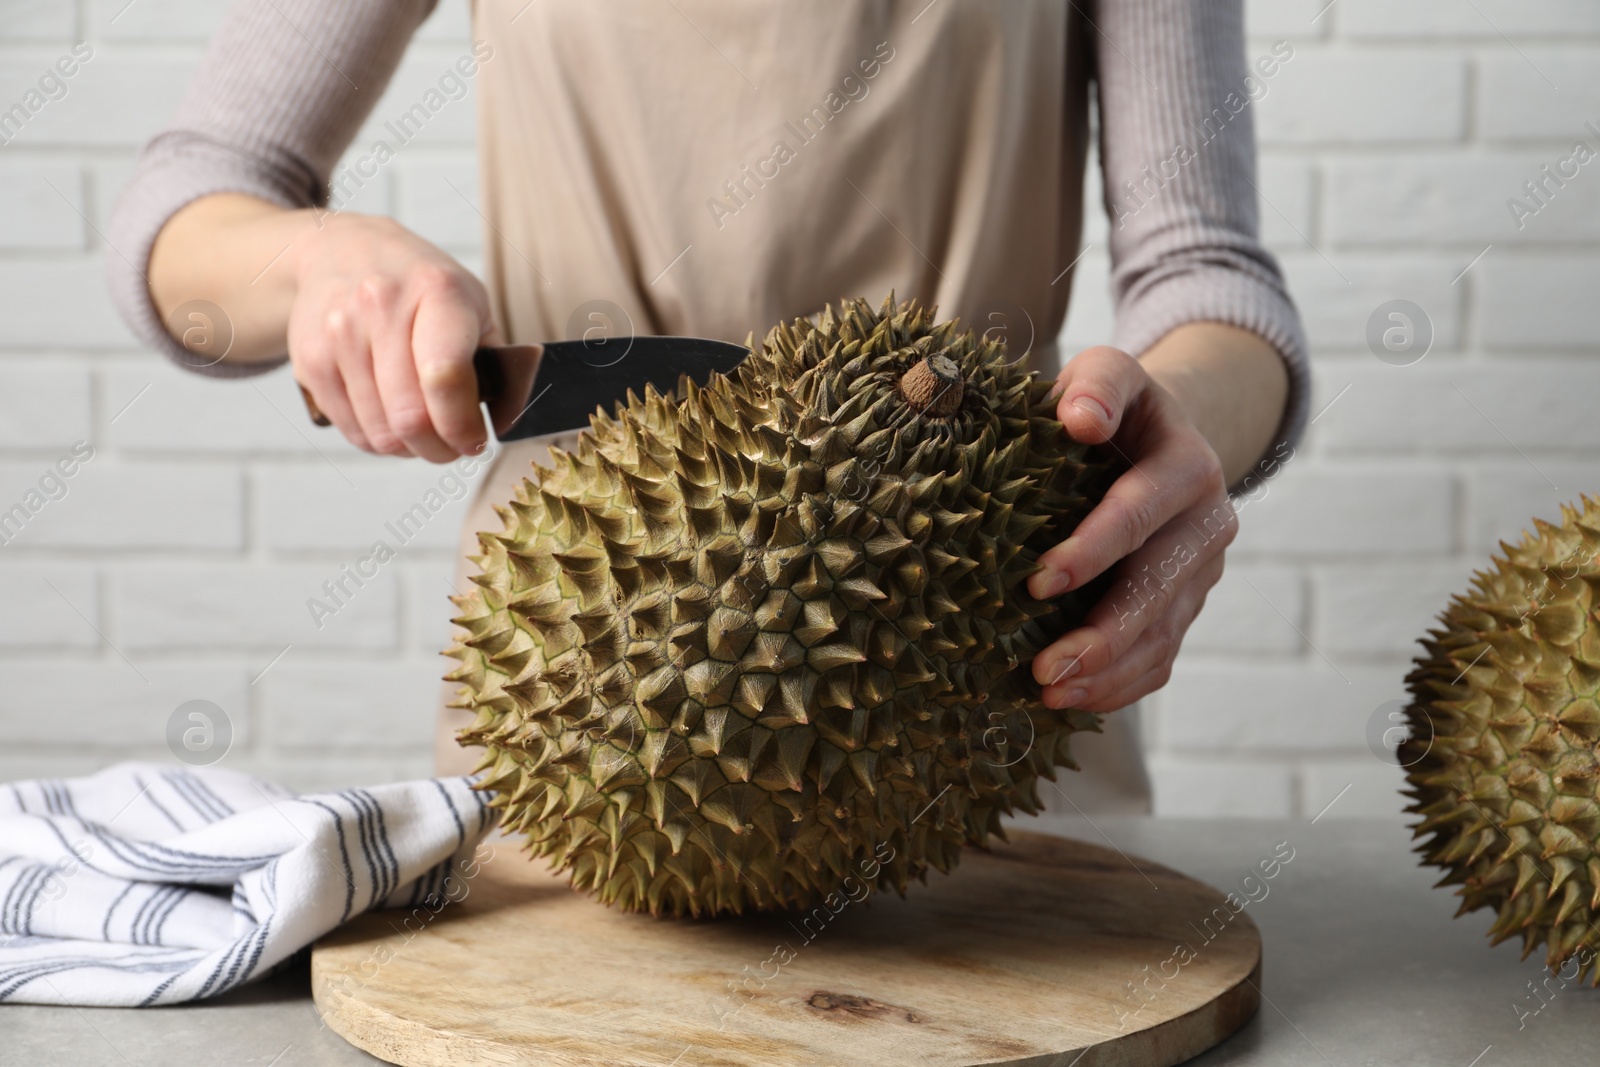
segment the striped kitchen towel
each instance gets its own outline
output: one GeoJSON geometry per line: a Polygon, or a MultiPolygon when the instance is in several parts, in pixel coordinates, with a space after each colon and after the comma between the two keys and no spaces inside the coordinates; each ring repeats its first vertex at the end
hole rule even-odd
{"type": "Polygon", "coordinates": [[[492,814],[467,778],[424,780],[297,796],[281,787],[229,770],[128,762],[79,779],[45,779],[0,785],[0,1002],[97,1006],[154,1006],[211,997],[258,977],[356,914],[373,908],[426,906],[434,911],[460,896],[475,869],[473,853],[493,823],[492,814]]]}

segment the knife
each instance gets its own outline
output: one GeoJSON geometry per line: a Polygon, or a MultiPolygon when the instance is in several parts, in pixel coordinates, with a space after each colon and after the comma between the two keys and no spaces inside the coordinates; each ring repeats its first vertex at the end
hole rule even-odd
{"type": "MultiPolygon", "coordinates": [[[[481,346],[475,351],[473,361],[481,402],[499,400],[507,387],[508,366],[533,364],[535,373],[526,405],[507,429],[496,436],[503,442],[584,428],[597,406],[608,413],[631,390],[642,397],[646,385],[653,385],[658,392],[670,393],[684,374],[703,387],[714,373],[730,373],[751,353],[746,346],[704,338],[664,336],[623,336],[550,342],[542,345],[481,346]]],[[[332,425],[303,385],[300,391],[314,425],[332,425]]]]}

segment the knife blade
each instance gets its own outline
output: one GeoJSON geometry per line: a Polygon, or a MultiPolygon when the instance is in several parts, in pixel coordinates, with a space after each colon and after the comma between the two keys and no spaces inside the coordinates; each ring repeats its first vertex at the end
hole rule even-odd
{"type": "MultiPolygon", "coordinates": [[[[670,393],[684,374],[703,387],[715,373],[731,373],[750,353],[746,346],[704,338],[665,336],[628,336],[545,343],[526,406],[499,439],[506,441],[588,427],[590,415],[599,407],[608,413],[631,390],[642,397],[646,385],[653,385],[659,393],[670,393]]],[[[495,359],[475,359],[482,396],[486,380],[503,371],[499,355],[490,350],[495,359]],[[495,367],[488,373],[480,363],[495,367]]]]}
{"type": "MultiPolygon", "coordinates": [[[[731,373],[750,353],[745,346],[711,339],[673,336],[625,336],[550,342],[540,345],[481,346],[473,353],[480,401],[489,402],[499,399],[507,387],[508,366],[524,360],[535,362],[534,380],[525,406],[498,439],[503,442],[584,428],[597,407],[608,412],[632,390],[641,397],[647,384],[666,394],[676,388],[681,375],[687,375],[699,385],[706,385],[714,373],[731,373]]],[[[302,385],[301,392],[313,422],[320,427],[331,424],[302,385]]]]}

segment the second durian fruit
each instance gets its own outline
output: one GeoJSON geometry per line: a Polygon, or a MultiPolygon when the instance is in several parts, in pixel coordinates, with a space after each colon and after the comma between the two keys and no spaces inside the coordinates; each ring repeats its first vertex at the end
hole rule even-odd
{"type": "Polygon", "coordinates": [[[1516,545],[1503,544],[1489,571],[1477,573],[1471,592],[1453,597],[1409,676],[1408,736],[1397,752],[1410,780],[1411,811],[1422,817],[1415,828],[1426,863],[1447,871],[1439,885],[1458,885],[1462,914],[1486,907],[1497,912],[1489,933],[1494,944],[1520,935],[1525,957],[1543,945],[1549,969],[1600,985],[1600,657],[1600,502],[1584,497],[1580,508],[1564,507],[1561,524],[1540,523],[1516,545]]]}
{"type": "Polygon", "coordinates": [[[461,743],[486,747],[482,781],[507,828],[605,903],[665,916],[811,907],[854,886],[903,891],[910,880],[954,867],[960,849],[998,832],[1002,813],[1039,810],[1036,780],[1071,762],[1069,735],[1097,725],[1092,714],[1045,709],[1030,674],[1030,657],[1083,617],[1096,589],[1042,604],[1024,588],[1041,552],[1067,537],[1119,472],[1068,436],[1053,414],[1052,384],[1008,362],[1003,346],[892,297],[877,311],[861,300],[774,328],[736,372],[700,388],[685,380],[675,395],[629,396],[613,415],[596,414],[573,454],[555,450],[553,468],[536,467],[501,514],[504,530],[480,535],[478,590],[458,600],[460,703],[478,714],[461,743]]]}

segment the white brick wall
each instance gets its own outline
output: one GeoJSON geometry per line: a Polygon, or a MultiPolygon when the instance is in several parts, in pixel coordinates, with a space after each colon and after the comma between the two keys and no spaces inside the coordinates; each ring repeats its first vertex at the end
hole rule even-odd
{"type": "MultiPolygon", "coordinates": [[[[1315,816],[1337,798],[1327,817],[1396,812],[1399,775],[1368,752],[1365,726],[1375,707],[1397,698],[1414,640],[1497,541],[1600,482],[1595,351],[1600,316],[1600,162],[1587,166],[1519,229],[1505,203],[1546,164],[1554,165],[1600,116],[1600,13],[1591,0],[1406,0],[1253,0],[1251,55],[1287,38],[1296,48],[1254,108],[1262,145],[1263,235],[1282,260],[1307,321],[1316,361],[1315,423],[1285,477],[1242,512],[1243,533],[1166,690],[1148,701],[1147,739],[1160,812],[1315,816]],[[1416,366],[1389,367],[1366,349],[1366,320],[1381,302],[1415,300],[1433,321],[1433,350],[1416,366]]],[[[96,453],[0,553],[0,774],[82,773],[121,756],[165,757],[166,718],[184,700],[209,699],[225,709],[236,729],[229,763],[306,787],[426,774],[460,503],[444,510],[319,630],[304,604],[440,479],[439,468],[370,459],[308,426],[286,374],[243,382],[200,381],[139,350],[112,311],[101,284],[104,224],[139,142],[165,121],[224,5],[208,0],[16,0],[0,23],[0,102],[13,100],[78,39],[90,40],[95,55],[0,154],[0,510],[11,505],[81,439],[96,453]]],[[[480,249],[476,196],[472,99],[455,102],[349,203],[352,210],[388,211],[474,266],[480,249]]],[[[372,119],[392,118],[466,48],[466,4],[443,0],[372,119]]],[[[1106,221],[1093,212],[1065,339],[1070,348],[1098,342],[1108,333],[1106,221]]]]}

